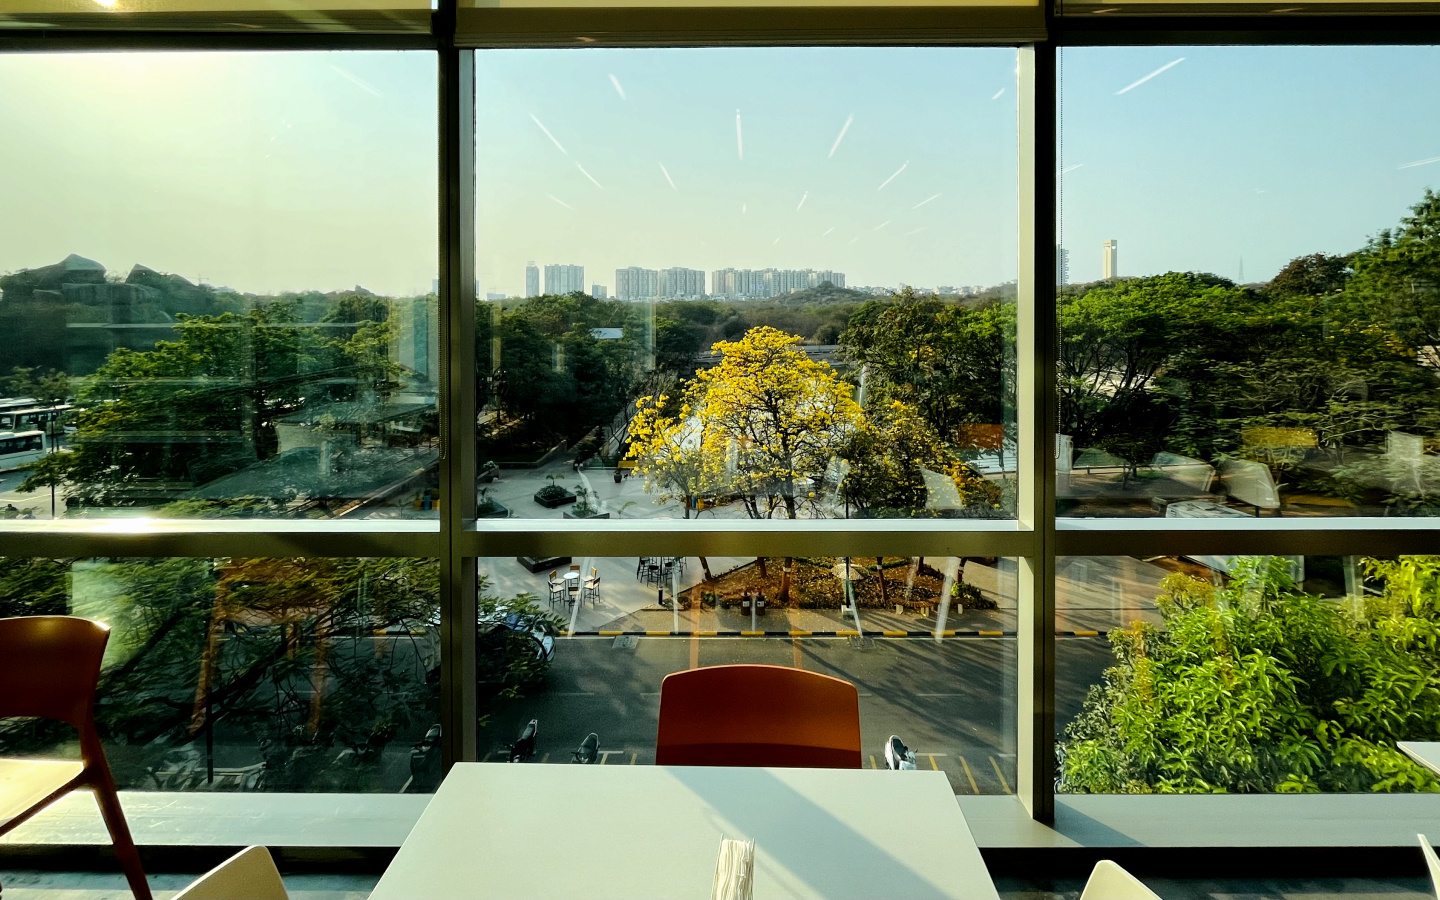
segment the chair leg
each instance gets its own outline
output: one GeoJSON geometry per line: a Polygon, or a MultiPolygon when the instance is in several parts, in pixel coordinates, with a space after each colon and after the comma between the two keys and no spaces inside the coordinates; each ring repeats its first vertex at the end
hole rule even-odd
{"type": "Polygon", "coordinates": [[[104,821],[111,836],[117,857],[135,900],[152,900],[152,895],[137,850],[130,833],[112,780],[106,772],[93,787],[104,821]]]}

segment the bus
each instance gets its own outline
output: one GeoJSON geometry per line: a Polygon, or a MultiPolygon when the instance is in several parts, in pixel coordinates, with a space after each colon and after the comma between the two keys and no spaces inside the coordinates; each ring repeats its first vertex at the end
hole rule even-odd
{"type": "Polygon", "coordinates": [[[13,432],[17,433],[38,430],[51,434],[59,433],[60,426],[56,424],[61,417],[73,408],[69,403],[48,406],[35,405],[0,411],[0,432],[13,432]]]}
{"type": "Polygon", "coordinates": [[[10,471],[40,460],[46,455],[49,449],[44,433],[38,430],[20,431],[0,431],[0,471],[10,471]]]}

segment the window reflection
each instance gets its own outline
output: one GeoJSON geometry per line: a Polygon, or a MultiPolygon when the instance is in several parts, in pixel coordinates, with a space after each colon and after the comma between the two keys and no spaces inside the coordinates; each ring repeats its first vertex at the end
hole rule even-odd
{"type": "Polygon", "coordinates": [[[530,762],[569,763],[593,754],[582,745],[595,733],[595,761],[601,765],[654,763],[660,683],[668,673],[704,666],[744,663],[791,666],[852,681],[859,691],[865,766],[885,768],[884,744],[893,733],[915,752],[919,767],[945,771],[957,794],[1006,793],[1015,790],[1016,560],[1001,558],[913,558],[530,557],[480,560],[479,684],[481,699],[480,752],[484,761],[505,761],[534,719],[533,742],[524,744],[530,762]]]}

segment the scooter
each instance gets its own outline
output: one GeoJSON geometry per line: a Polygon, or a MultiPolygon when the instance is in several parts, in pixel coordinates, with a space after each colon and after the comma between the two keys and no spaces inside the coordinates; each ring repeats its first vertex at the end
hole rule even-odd
{"type": "Polygon", "coordinates": [[[887,768],[893,770],[916,770],[916,757],[914,751],[907,747],[897,735],[891,735],[884,747],[884,754],[887,768]]]}
{"type": "Polygon", "coordinates": [[[536,740],[538,736],[538,719],[532,719],[525,727],[515,743],[506,745],[509,752],[509,763],[526,762],[534,756],[536,740]]]}
{"type": "Polygon", "coordinates": [[[594,764],[598,756],[599,752],[598,748],[599,744],[598,734],[591,732],[573,753],[573,762],[584,764],[594,764]]]}

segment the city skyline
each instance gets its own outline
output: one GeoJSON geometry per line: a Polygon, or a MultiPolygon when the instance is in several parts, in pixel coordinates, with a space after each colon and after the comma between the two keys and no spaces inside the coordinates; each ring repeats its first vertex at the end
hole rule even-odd
{"type": "MultiPolygon", "coordinates": [[[[605,274],[641,261],[712,272],[721,267],[844,269],[857,285],[999,284],[1016,277],[1015,51],[990,48],[734,48],[697,50],[486,51],[478,54],[478,272],[482,293],[521,294],[523,262],[538,255],[605,274]]],[[[424,293],[437,275],[434,56],[415,52],[18,54],[0,57],[0,176],[9,214],[0,223],[0,272],[49,265],[73,252],[123,272],[136,263],[247,293],[365,288],[396,297],[424,293]]],[[[1061,244],[1071,249],[1070,282],[1103,277],[1097,246],[1110,237],[1126,241],[1125,276],[1203,270],[1263,282],[1296,255],[1352,252],[1381,229],[1395,226],[1428,187],[1440,187],[1440,122],[1416,112],[1440,106],[1440,49],[1433,47],[1066,48],[1062,53],[1061,244]]]]}

